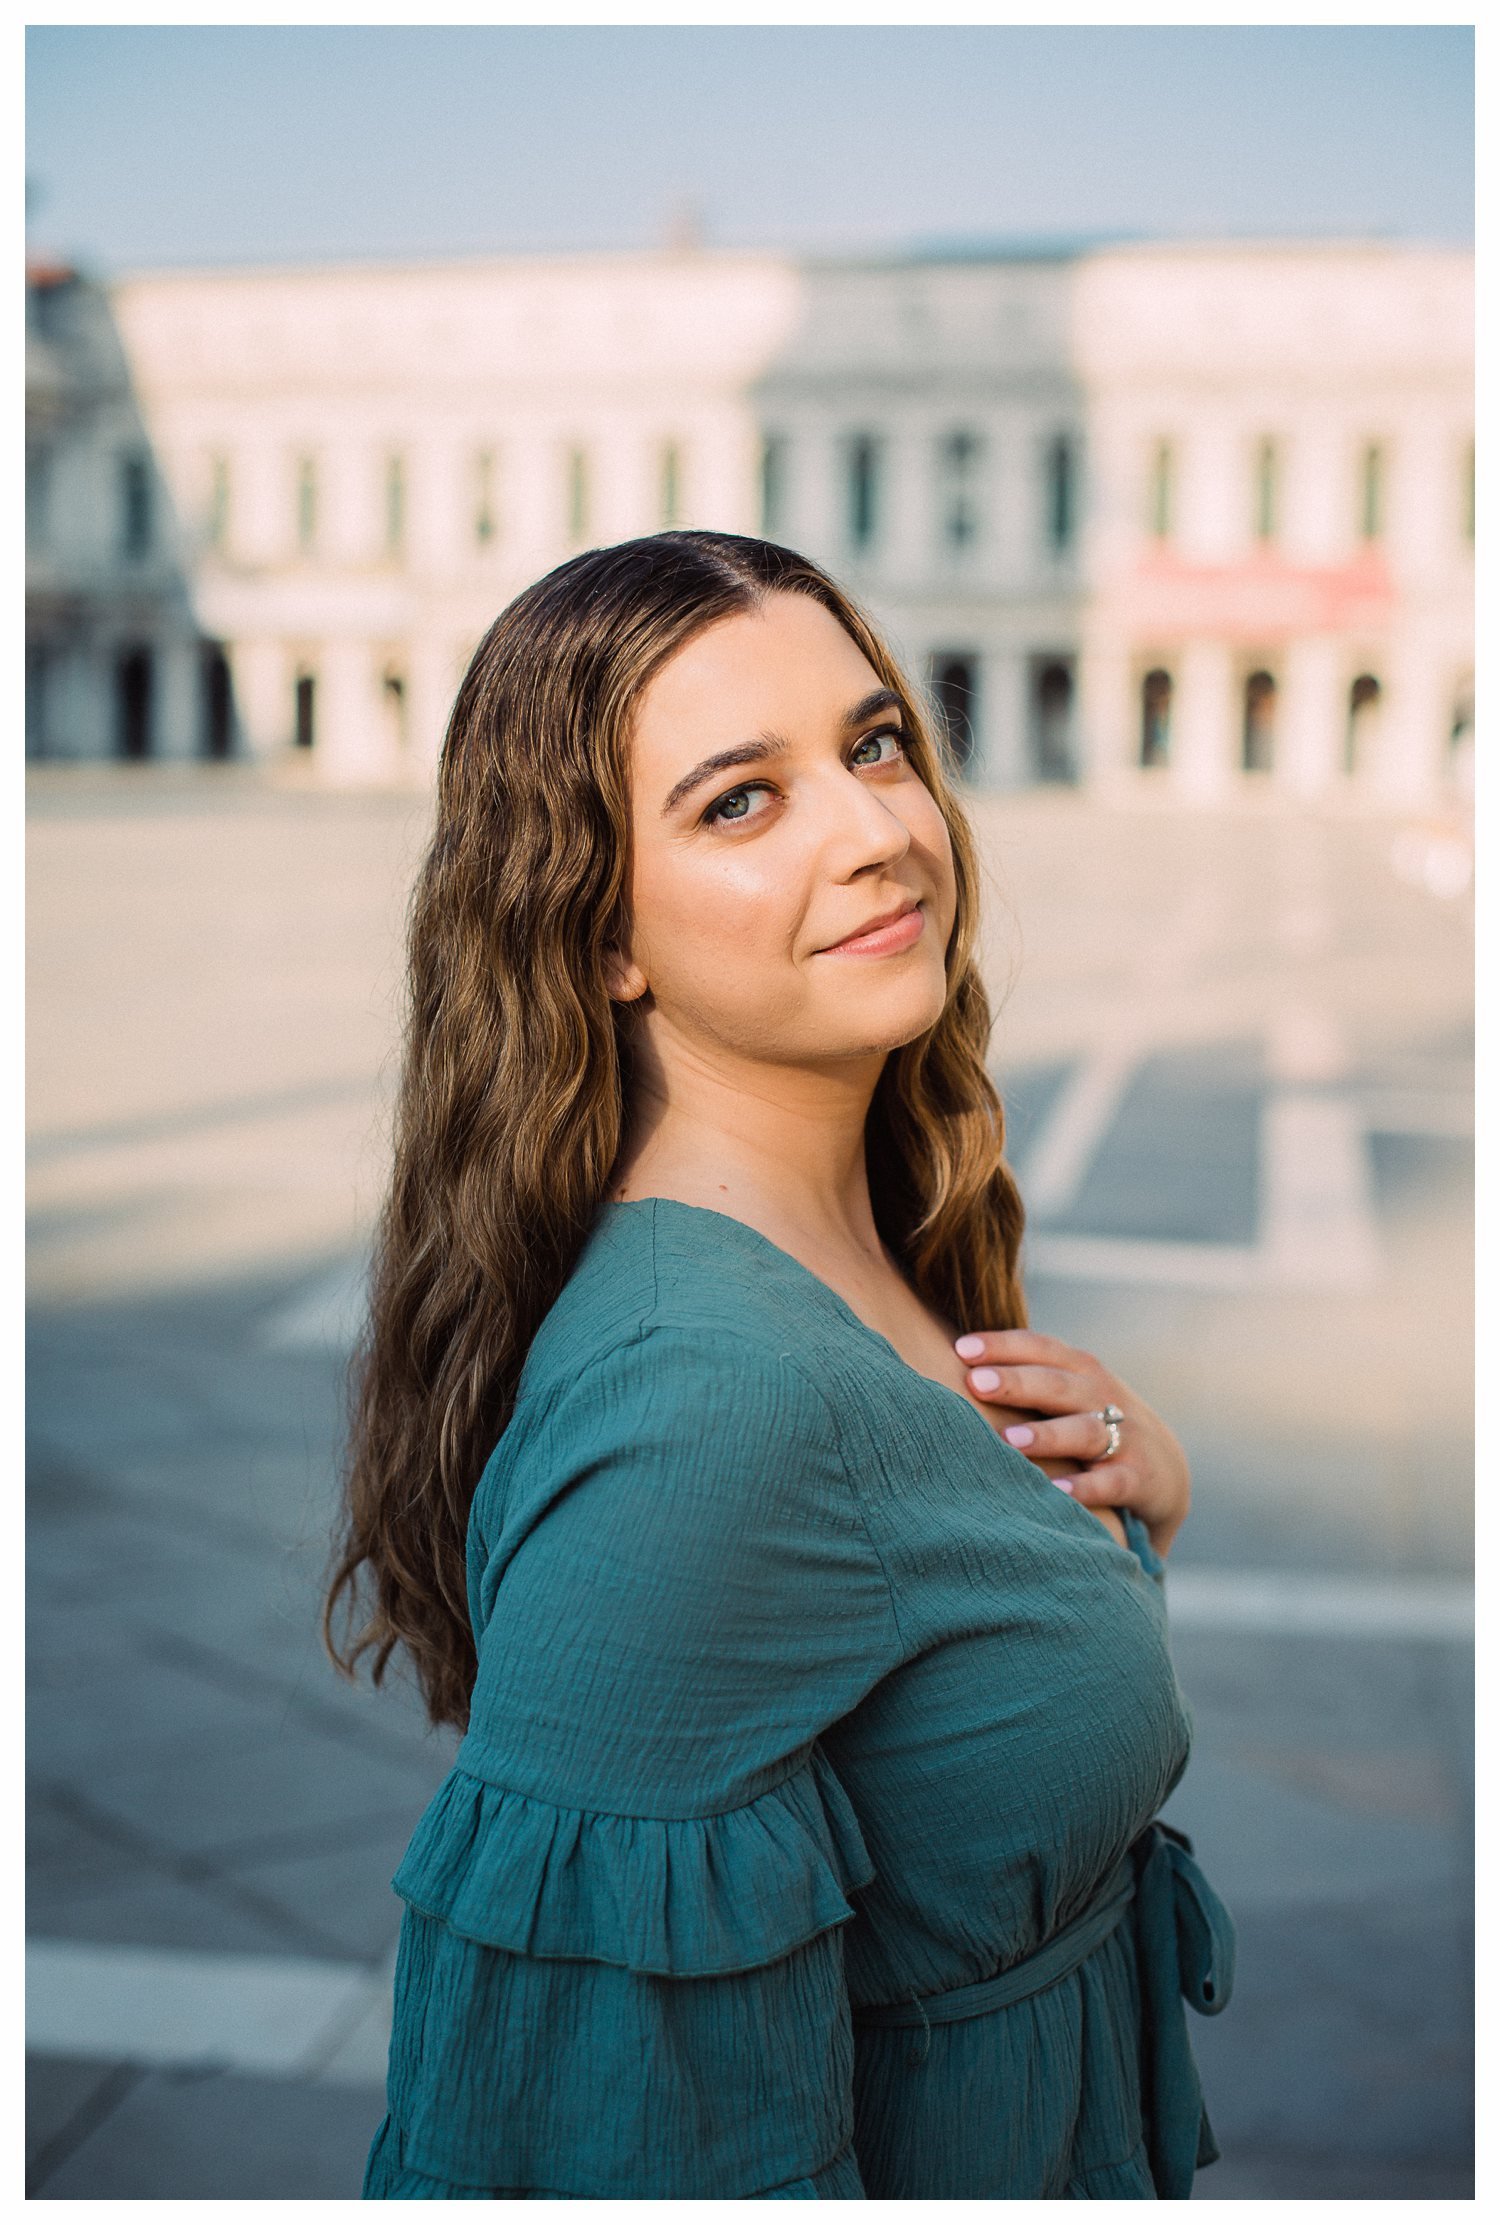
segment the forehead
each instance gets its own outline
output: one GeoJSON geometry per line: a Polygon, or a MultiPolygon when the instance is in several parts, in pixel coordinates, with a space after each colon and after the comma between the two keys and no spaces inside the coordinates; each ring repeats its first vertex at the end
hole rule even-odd
{"type": "Polygon", "coordinates": [[[670,658],[643,693],[634,723],[635,746],[641,761],[661,765],[685,750],[700,756],[713,748],[750,739],[765,728],[774,728],[790,741],[818,738],[880,680],[863,652],[828,610],[808,596],[782,592],[771,595],[760,609],[717,620],[670,658]]]}

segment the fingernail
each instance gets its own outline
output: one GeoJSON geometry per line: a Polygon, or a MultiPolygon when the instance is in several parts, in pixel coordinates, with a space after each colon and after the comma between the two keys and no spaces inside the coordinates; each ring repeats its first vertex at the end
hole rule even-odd
{"type": "Polygon", "coordinates": [[[1001,1379],[999,1373],[994,1368],[984,1367],[972,1371],[970,1380],[973,1387],[979,1391],[993,1391],[999,1388],[1001,1379]]]}
{"type": "Polygon", "coordinates": [[[1035,1429],[1026,1425],[1015,1425],[1004,1430],[1002,1434],[1007,1442],[1016,1447],[1023,1447],[1035,1442],[1035,1429]]]}
{"type": "Polygon", "coordinates": [[[1053,1478],[1052,1480],[1058,1489],[1070,1495],[1074,1495],[1074,1488],[1072,1482],[1063,1478],[1053,1478]]]}
{"type": "Polygon", "coordinates": [[[982,1358],[984,1350],[984,1338],[976,1334],[967,1334],[956,1339],[954,1349],[961,1358],[968,1359],[982,1358]]]}

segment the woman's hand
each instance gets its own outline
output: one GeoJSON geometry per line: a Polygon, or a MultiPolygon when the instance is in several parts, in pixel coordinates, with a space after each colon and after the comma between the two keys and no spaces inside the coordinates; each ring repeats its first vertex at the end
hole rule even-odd
{"type": "Polygon", "coordinates": [[[984,1407],[1020,1410],[1022,1419],[1002,1425],[1002,1436],[1090,1509],[1127,1508],[1145,1522],[1153,1549],[1164,1558],[1189,1509],[1191,1485],[1187,1460],[1180,1442],[1159,1416],[1091,1354],[1030,1330],[973,1332],[957,1338],[954,1349],[966,1364],[968,1392],[984,1407]],[[1097,1412],[1111,1403],[1123,1410],[1118,1454],[1106,1459],[1108,1433],[1097,1412]]]}

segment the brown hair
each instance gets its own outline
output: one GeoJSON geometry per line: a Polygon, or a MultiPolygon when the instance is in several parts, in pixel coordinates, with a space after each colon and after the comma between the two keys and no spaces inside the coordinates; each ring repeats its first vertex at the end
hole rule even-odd
{"type": "Polygon", "coordinates": [[[439,764],[434,831],[413,892],[408,925],[409,1001],[390,1186],[376,1232],[366,1325],[353,1357],[342,1526],[322,1621],[326,1645],[348,1675],[368,1652],[377,1684],[396,1646],[405,1647],[434,1724],[465,1725],[476,1662],[466,1600],[466,1526],[477,1479],[510,1415],[528,1345],[566,1280],[603,1199],[626,1128],[629,1023],[607,988],[607,950],[627,940],[630,717],[662,664],[705,627],[783,590],[813,596],[839,621],[904,707],[915,770],[936,799],[950,834],[958,894],[944,1011],[928,1032],[889,1055],[867,1119],[867,1158],[876,1224],[918,1293],[948,1320],[1002,1327],[1026,1321],[1017,1267],[1023,1208],[1003,1155],[1003,1110],[985,1065],[991,1017],[975,962],[976,856],[938,724],[869,620],[817,564],[777,544],[724,532],[667,531],[579,554],[518,594],[487,631],[458,690],[439,764]]]}

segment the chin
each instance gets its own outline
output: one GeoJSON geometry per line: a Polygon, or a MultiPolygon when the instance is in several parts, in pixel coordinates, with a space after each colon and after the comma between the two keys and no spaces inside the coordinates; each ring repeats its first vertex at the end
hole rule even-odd
{"type": "Polygon", "coordinates": [[[848,996],[837,1013],[830,1015],[825,1040],[830,1046],[837,1044],[843,1056],[894,1051],[926,1034],[939,1020],[949,999],[945,980],[934,985],[912,983],[900,993],[891,990],[882,995],[848,996]]]}

